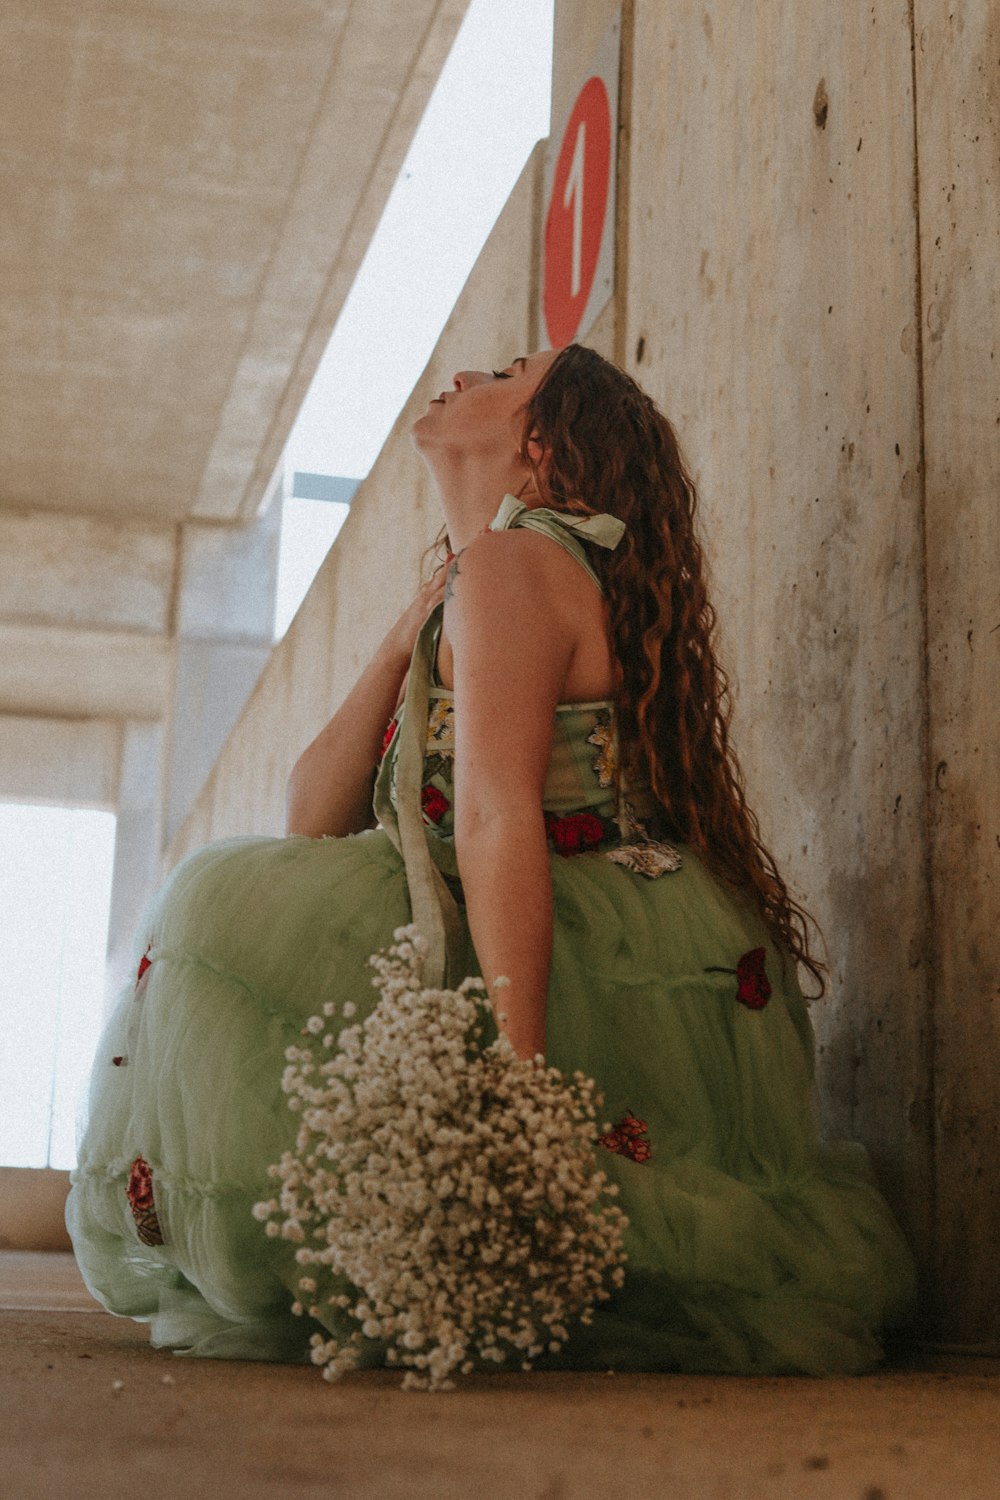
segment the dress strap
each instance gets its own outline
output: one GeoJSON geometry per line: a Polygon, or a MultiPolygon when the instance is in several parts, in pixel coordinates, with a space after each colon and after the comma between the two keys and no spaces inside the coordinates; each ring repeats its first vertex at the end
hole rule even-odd
{"type": "Polygon", "coordinates": [[[431,856],[423,820],[421,796],[432,660],[443,606],[438,604],[425,621],[414,646],[396,740],[384,758],[375,785],[373,804],[376,817],[403,858],[410,899],[412,921],[428,944],[423,969],[423,984],[430,989],[443,986],[449,966],[461,940],[461,925],[456,903],[431,856]],[[393,780],[395,784],[395,806],[393,799],[393,780]]]}
{"type": "Polygon", "coordinates": [[[582,541],[590,542],[610,551],[617,547],[626,529],[625,524],[620,518],[604,513],[583,516],[544,507],[530,508],[508,492],[504,497],[489,529],[496,532],[518,528],[535,530],[547,536],[567,550],[600,587],[600,580],[587,557],[582,541]]]}

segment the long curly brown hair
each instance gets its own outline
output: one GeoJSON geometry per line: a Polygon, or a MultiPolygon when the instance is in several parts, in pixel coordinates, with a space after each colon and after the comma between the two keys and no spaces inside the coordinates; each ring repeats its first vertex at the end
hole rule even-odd
{"type": "Polygon", "coordinates": [[[695,529],[696,493],[671,423],[630,376],[589,348],[572,344],[559,352],[526,407],[520,450],[544,505],[580,514],[607,511],[626,522],[626,536],[613,552],[590,548],[591,561],[603,584],[609,636],[615,658],[617,723],[622,775],[634,784],[649,784],[658,805],[661,832],[694,848],[713,872],[755,897],[772,938],[810,973],[823,994],[825,965],[809,951],[810,916],[792,897],[760,835],[758,820],[746,802],[743,774],[728,736],[732,709],[728,679],[715,654],[716,615],[707,595],[703,554],[695,529]],[[528,449],[532,439],[541,445],[545,460],[538,464],[528,449]]]}

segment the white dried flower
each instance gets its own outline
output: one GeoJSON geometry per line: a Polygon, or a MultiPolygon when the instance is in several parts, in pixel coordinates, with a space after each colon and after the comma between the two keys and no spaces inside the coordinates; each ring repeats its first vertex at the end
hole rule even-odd
{"type": "Polygon", "coordinates": [[[405,1369],[404,1389],[450,1390],[454,1374],[514,1358],[525,1369],[546,1350],[560,1350],[574,1321],[590,1322],[593,1306],[623,1279],[622,1212],[609,1201],[615,1191],[593,1160],[600,1100],[593,1082],[578,1071],[570,1082],[539,1058],[522,1062],[504,1037],[483,1047],[482,1038],[493,1021],[484,982],[467,978],[457,990],[422,989],[419,978],[427,943],[412,926],[396,930],[394,946],[371,960],[382,999],[366,1021],[342,1030],[336,1044],[318,1015],[305,1022],[303,1046],[288,1047],[282,1086],[300,1119],[295,1147],[268,1171],[281,1185],[279,1198],[255,1204],[253,1212],[268,1234],[297,1242],[296,1261],[312,1273],[299,1279],[299,1290],[313,1298],[307,1310],[336,1331],[311,1338],[311,1358],[332,1381],[356,1366],[366,1339],[384,1343],[386,1364],[405,1369]]]}

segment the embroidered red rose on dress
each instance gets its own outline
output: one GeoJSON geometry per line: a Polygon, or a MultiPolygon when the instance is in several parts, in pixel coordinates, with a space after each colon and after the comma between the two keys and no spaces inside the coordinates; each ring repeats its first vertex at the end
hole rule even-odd
{"type": "Polygon", "coordinates": [[[151,944],[149,945],[139,962],[136,983],[137,988],[147,970],[151,967],[151,961],[148,956],[151,944]]]}
{"type": "Polygon", "coordinates": [[[735,974],[737,978],[737,1001],[751,1009],[763,1009],[772,993],[772,987],[767,977],[765,968],[766,952],[765,947],[758,947],[743,954],[738,961],[736,969],[718,966],[706,967],[705,972],[735,974]]]}
{"type": "Polygon", "coordinates": [[[601,819],[592,814],[583,812],[560,817],[549,813],[544,814],[546,837],[559,855],[568,856],[586,851],[597,846],[605,835],[601,819]]]}
{"type": "Polygon", "coordinates": [[[439,824],[450,807],[450,802],[439,789],[429,784],[423,787],[421,791],[421,804],[424,815],[433,824],[439,824]]]}
{"type": "Polygon", "coordinates": [[[383,759],[389,747],[398,725],[398,719],[394,717],[386,728],[379,755],[379,761],[383,759]]]}
{"type": "Polygon", "coordinates": [[[133,1211],[147,1211],[153,1208],[154,1204],[152,1184],[152,1170],[143,1157],[137,1156],[131,1166],[126,1192],[128,1200],[133,1211]]]}
{"type": "Polygon", "coordinates": [[[599,1138],[598,1144],[615,1153],[623,1155],[638,1163],[645,1163],[651,1158],[651,1145],[648,1140],[641,1139],[646,1133],[648,1129],[646,1122],[639,1120],[629,1110],[609,1132],[599,1138]]]}
{"type": "Polygon", "coordinates": [[[736,972],[738,981],[737,992],[737,1001],[753,1009],[763,1008],[772,993],[772,988],[765,971],[766,950],[762,946],[746,953],[739,959],[736,972]]]}
{"type": "Polygon", "coordinates": [[[144,1243],[152,1246],[164,1244],[162,1232],[156,1212],[153,1191],[153,1170],[141,1155],[133,1159],[126,1188],[126,1195],[132,1215],[135,1221],[138,1237],[144,1243]]]}

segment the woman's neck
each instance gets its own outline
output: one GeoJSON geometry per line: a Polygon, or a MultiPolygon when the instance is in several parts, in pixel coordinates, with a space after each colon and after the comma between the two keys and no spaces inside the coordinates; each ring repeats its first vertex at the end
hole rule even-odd
{"type": "Polygon", "coordinates": [[[437,453],[426,458],[440,493],[452,552],[459,552],[487,527],[494,517],[505,494],[510,493],[530,507],[541,503],[532,478],[525,464],[516,457],[507,465],[469,455],[437,453]]]}

